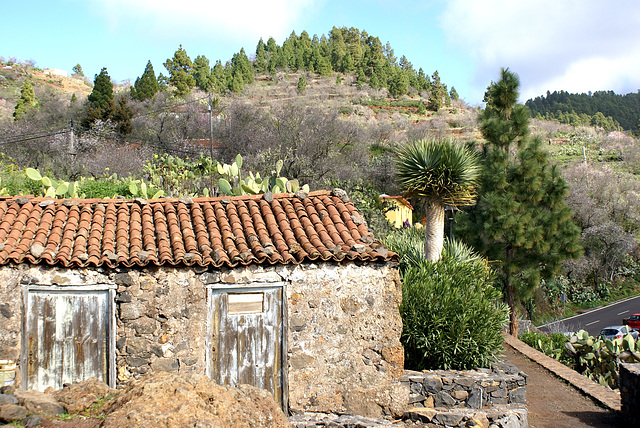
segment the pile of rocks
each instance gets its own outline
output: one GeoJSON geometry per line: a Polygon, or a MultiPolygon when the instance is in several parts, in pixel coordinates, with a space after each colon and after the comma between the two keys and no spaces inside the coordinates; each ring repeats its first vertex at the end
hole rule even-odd
{"type": "Polygon", "coordinates": [[[111,396],[115,392],[102,382],[94,379],[67,386],[60,390],[46,393],[31,391],[16,391],[11,388],[4,388],[0,398],[0,423],[19,423],[25,427],[38,426],[46,418],[55,418],[62,414],[83,412],[86,408],[99,403],[102,420],[99,427],[110,428],[133,428],[149,426],[177,427],[192,426],[267,428],[288,428],[292,426],[269,392],[243,384],[236,388],[214,384],[212,380],[204,375],[190,374],[181,375],[159,372],[150,374],[130,384],[127,388],[111,396]]]}
{"type": "Polygon", "coordinates": [[[58,391],[50,390],[44,392],[17,390],[12,386],[7,386],[0,388],[0,422],[7,423],[21,421],[23,426],[27,427],[39,425],[42,420],[42,416],[55,417],[68,413],[76,413],[84,410],[88,407],[98,403],[100,399],[116,392],[98,379],[90,379],[71,385],[67,385],[58,391]]]}

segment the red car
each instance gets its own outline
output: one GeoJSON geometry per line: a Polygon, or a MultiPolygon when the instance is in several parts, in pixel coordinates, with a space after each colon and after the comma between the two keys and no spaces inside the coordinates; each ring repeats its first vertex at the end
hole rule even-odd
{"type": "Polygon", "coordinates": [[[623,319],[623,325],[628,325],[630,328],[635,329],[640,329],[640,313],[636,313],[627,318],[623,319]]]}

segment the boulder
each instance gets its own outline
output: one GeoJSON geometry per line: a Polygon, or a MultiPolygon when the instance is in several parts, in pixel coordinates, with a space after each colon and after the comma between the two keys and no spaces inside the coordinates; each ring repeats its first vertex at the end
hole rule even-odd
{"type": "Polygon", "coordinates": [[[54,397],[46,393],[30,390],[23,391],[18,389],[14,394],[18,400],[19,404],[27,409],[28,413],[33,414],[45,414],[53,416],[66,413],[66,411],[62,404],[58,403],[54,397]]]}
{"type": "Polygon", "coordinates": [[[154,372],[133,382],[116,397],[103,406],[106,416],[101,426],[105,428],[123,427],[157,426],[181,428],[187,426],[231,428],[235,427],[258,428],[277,428],[290,426],[284,414],[268,391],[242,384],[236,388],[217,385],[207,376],[189,373],[181,374],[163,372],[154,372]]]}
{"type": "Polygon", "coordinates": [[[9,423],[21,420],[27,416],[27,410],[25,407],[14,404],[6,404],[1,406],[0,407],[0,422],[9,423]]]}
{"type": "Polygon", "coordinates": [[[106,384],[96,378],[91,378],[86,380],[69,385],[65,385],[62,389],[54,392],[53,396],[58,402],[62,404],[69,413],[77,413],[82,411],[96,403],[102,398],[117,391],[111,388],[106,384]]]}

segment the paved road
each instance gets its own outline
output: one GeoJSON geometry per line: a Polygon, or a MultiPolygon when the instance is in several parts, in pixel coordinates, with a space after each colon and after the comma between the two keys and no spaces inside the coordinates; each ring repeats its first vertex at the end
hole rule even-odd
{"type": "Polygon", "coordinates": [[[615,325],[622,325],[622,319],[628,317],[634,313],[640,313],[640,296],[638,296],[603,307],[592,310],[583,314],[568,318],[538,327],[544,331],[557,332],[577,331],[581,329],[587,330],[590,335],[594,336],[598,335],[602,328],[615,325]]]}

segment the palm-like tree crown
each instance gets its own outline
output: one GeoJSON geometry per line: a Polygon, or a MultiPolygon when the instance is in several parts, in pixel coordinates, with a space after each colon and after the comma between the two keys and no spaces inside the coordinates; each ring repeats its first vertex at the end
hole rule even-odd
{"type": "Polygon", "coordinates": [[[460,206],[472,204],[476,194],[476,188],[480,175],[480,166],[478,156],[476,152],[465,146],[449,140],[420,140],[411,143],[397,151],[398,158],[396,163],[398,183],[404,191],[407,196],[427,199],[428,202],[434,202],[444,205],[460,206]]]}

